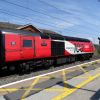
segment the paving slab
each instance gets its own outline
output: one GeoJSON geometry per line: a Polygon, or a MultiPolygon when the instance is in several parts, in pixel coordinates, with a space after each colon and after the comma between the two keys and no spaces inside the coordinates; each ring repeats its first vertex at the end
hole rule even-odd
{"type": "MultiPolygon", "coordinates": [[[[47,80],[47,81],[34,85],[36,86],[34,87],[38,89],[39,88],[43,89],[40,91],[41,90],[37,90],[33,91],[35,90],[30,91],[30,93],[26,96],[30,96],[25,99],[29,100],[27,99],[31,100],[29,99],[32,98],[36,100],[39,100],[39,98],[42,100],[52,100],[50,99],[57,95],[60,93],[56,91],[55,93],[55,91],[51,91],[50,93],[50,91],[48,92],[44,89],[48,88],[52,89],[57,88],[58,88],[58,89],[62,87],[63,90],[65,86],[64,87],[64,83],[60,83],[64,81],[62,81],[63,77],[61,78],[51,78],[51,80],[47,80]],[[42,97],[43,95],[43,99],[41,99],[42,97]],[[44,99],[45,98],[47,99],[44,99]]],[[[68,89],[69,88],[72,88],[76,86],[78,84],[82,82],[87,79],[88,76],[85,74],[87,73],[83,74],[82,73],[82,71],[80,72],[75,72],[71,74],[67,75],[66,74],[66,78],[71,78],[73,79],[68,80],[66,85],[68,89]],[[72,78],[74,76],[78,76],[76,75],[80,75],[80,76],[78,77],[72,78]],[[80,74],[82,74],[83,75],[81,75],[80,74]],[[69,75],[70,77],[68,77],[69,75]]],[[[18,90],[18,91],[11,93],[8,94],[4,96],[6,98],[4,99],[11,100],[20,100],[22,96],[25,92],[25,90],[18,90]]],[[[96,69],[89,71],[89,74],[92,75],[96,74],[98,70],[100,70],[98,67],[97,69],[96,69]]]]}
{"type": "MultiPolygon", "coordinates": [[[[64,98],[64,100],[76,100],[74,99],[79,100],[100,100],[100,78],[98,78],[96,79],[85,86],[79,89],[70,95],[64,98]]],[[[48,91],[44,90],[36,94],[32,95],[31,96],[26,98],[25,100],[33,100],[31,99],[37,100],[41,100],[39,99],[44,100],[53,100],[51,99],[61,94],[63,92],[59,92],[55,91],[57,92],[52,91],[48,91]]],[[[83,81],[84,81],[84,78],[74,78],[67,81],[68,82],[67,86],[70,88],[78,84],[83,81]]],[[[56,88],[61,89],[61,86],[63,90],[63,85],[62,83],[58,83],[60,84],[51,87],[50,89],[56,88]]],[[[96,70],[93,70],[89,72],[91,74],[89,75],[93,75],[98,69],[94,69],[96,70]]],[[[83,75],[79,75],[83,77],[86,75],[84,74],[83,75]]],[[[86,81],[86,78],[85,79],[86,81]]]]}
{"type": "Polygon", "coordinates": [[[2,96],[0,96],[0,100],[4,100],[6,99],[2,96]]]}
{"type": "Polygon", "coordinates": [[[74,100],[74,98],[77,100],[100,100],[100,78],[98,78],[96,79],[83,87],[79,89],[75,92],[68,96],[63,99],[64,100],[74,100]]]}

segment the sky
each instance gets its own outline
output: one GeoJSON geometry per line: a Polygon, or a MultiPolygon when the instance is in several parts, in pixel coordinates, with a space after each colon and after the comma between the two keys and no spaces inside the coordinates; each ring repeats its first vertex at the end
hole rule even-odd
{"type": "Polygon", "coordinates": [[[77,37],[85,38],[90,39],[93,43],[98,44],[98,37],[100,37],[100,0],[0,0],[0,21],[3,22],[7,22],[24,25],[27,24],[31,24],[39,28],[49,29],[59,33],[63,35],[77,37]]]}

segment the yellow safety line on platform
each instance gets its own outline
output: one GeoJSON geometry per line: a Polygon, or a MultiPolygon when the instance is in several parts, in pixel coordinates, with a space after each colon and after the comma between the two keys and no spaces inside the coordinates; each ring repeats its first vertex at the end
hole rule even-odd
{"type": "Polygon", "coordinates": [[[66,87],[67,82],[65,70],[62,71],[62,72],[64,85],[66,87]]]}
{"type": "MultiPolygon", "coordinates": [[[[19,90],[27,90],[27,88],[18,89],[16,88],[6,88],[4,89],[0,89],[0,91],[5,92],[7,91],[10,92],[8,91],[13,92],[19,90]]],[[[63,89],[59,88],[46,88],[48,89],[44,89],[47,91],[52,91],[65,92],[63,89]]],[[[34,89],[30,89],[35,91],[40,90],[44,90],[42,88],[32,88],[34,89]]]]}
{"type": "MultiPolygon", "coordinates": [[[[98,68],[98,66],[96,65],[92,65],[96,68],[98,68]]],[[[96,71],[99,72],[100,71],[100,67],[99,70],[96,71]]]]}
{"type": "Polygon", "coordinates": [[[19,90],[18,88],[2,88],[1,87],[0,92],[2,91],[3,92],[7,92],[5,91],[9,92],[13,92],[19,90]]]}
{"type": "Polygon", "coordinates": [[[21,99],[22,100],[24,100],[27,95],[28,95],[31,90],[36,84],[40,79],[40,77],[39,77],[37,78],[36,78],[30,86],[23,95],[21,99]]]}
{"type": "MultiPolygon", "coordinates": [[[[67,79],[65,70],[63,70],[62,73],[63,79],[64,87],[67,87],[67,79]]],[[[68,89],[67,88],[63,88],[64,91],[68,91],[68,89]]]]}
{"type": "Polygon", "coordinates": [[[71,89],[69,89],[69,92],[67,91],[63,93],[62,94],[57,96],[52,99],[53,100],[61,100],[74,92],[85,85],[97,78],[100,77],[100,73],[97,74],[93,76],[88,78],[88,79],[81,83],[75,86],[75,88],[71,89]]]}
{"type": "Polygon", "coordinates": [[[91,78],[91,75],[86,71],[88,70],[86,70],[81,66],[78,67],[83,71],[86,76],[91,78]]]}
{"type": "Polygon", "coordinates": [[[84,78],[82,79],[86,78],[84,79],[90,78],[88,76],[84,77],[86,76],[76,76],[72,78],[84,78]]]}

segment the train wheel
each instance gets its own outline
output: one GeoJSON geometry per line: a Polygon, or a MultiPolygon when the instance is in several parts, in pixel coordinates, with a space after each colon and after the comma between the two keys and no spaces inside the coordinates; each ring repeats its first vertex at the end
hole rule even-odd
{"type": "Polygon", "coordinates": [[[70,57],[70,62],[75,62],[76,59],[75,56],[70,56],[69,59],[70,57]]]}
{"type": "Polygon", "coordinates": [[[18,64],[16,67],[16,69],[18,73],[18,74],[22,75],[24,73],[24,69],[22,65],[23,64],[18,64]]]}
{"type": "Polygon", "coordinates": [[[15,66],[11,65],[9,66],[7,66],[7,70],[12,73],[13,72],[14,74],[15,70],[15,66]]]}
{"type": "Polygon", "coordinates": [[[31,65],[27,64],[25,66],[25,73],[30,73],[30,66],[31,65]]]}
{"type": "Polygon", "coordinates": [[[16,67],[18,74],[23,74],[31,72],[30,71],[30,66],[28,64],[24,63],[20,64],[16,67]]]}

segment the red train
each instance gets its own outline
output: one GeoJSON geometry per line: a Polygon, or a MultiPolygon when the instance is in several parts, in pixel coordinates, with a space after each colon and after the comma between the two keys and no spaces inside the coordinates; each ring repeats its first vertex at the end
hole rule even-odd
{"type": "Polygon", "coordinates": [[[46,65],[59,64],[68,62],[72,62],[78,60],[83,60],[91,58],[95,49],[91,41],[87,39],[73,37],[63,36],[59,34],[53,33],[34,33],[29,31],[21,30],[3,29],[1,29],[0,32],[0,62],[1,66],[8,65],[8,67],[9,69],[11,65],[17,66],[15,67],[18,68],[21,70],[25,69],[29,69],[30,67],[31,66],[36,64],[41,63],[46,66],[46,65]]]}

